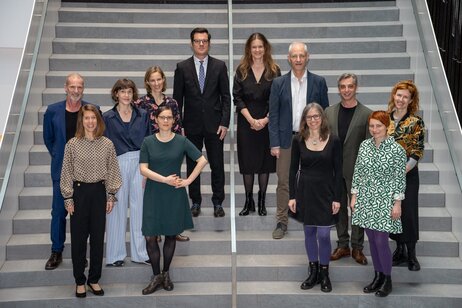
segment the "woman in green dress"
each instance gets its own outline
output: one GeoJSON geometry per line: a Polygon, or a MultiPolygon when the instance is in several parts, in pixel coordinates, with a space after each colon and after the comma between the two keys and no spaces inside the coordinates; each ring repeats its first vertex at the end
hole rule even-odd
{"type": "Polygon", "coordinates": [[[353,174],[351,194],[352,194],[350,206],[352,211],[352,224],[364,228],[369,240],[370,250],[375,272],[374,280],[362,290],[366,293],[374,293],[379,297],[386,297],[392,290],[391,272],[392,268],[392,258],[388,240],[389,234],[402,233],[401,214],[401,202],[404,198],[406,183],[405,177],[406,169],[406,152],[393,138],[387,135],[387,129],[390,124],[390,116],[384,111],[374,111],[369,117],[369,130],[372,138],[364,140],[360,146],[353,174]]]}
{"type": "Polygon", "coordinates": [[[176,243],[176,235],[187,229],[193,229],[192,217],[189,208],[189,203],[185,187],[189,185],[200,173],[207,161],[200,151],[185,137],[172,132],[173,118],[172,109],[168,106],[163,106],[158,109],[155,119],[159,127],[159,132],[151,136],[145,138],[141,147],[140,158],[140,173],[147,178],[143,202],[143,211],[142,232],[146,239],[147,245],[147,250],[153,271],[153,275],[150,282],[146,288],[141,291],[143,295],[152,293],[161,287],[168,291],[173,290],[173,284],[170,279],[168,271],[174,254],[176,243]],[[180,177],[181,167],[185,155],[198,163],[188,178],[184,179],[180,177]],[[160,258],[161,254],[158,242],[158,237],[165,234],[165,242],[163,248],[164,259],[162,273],[160,269],[160,258]]]}

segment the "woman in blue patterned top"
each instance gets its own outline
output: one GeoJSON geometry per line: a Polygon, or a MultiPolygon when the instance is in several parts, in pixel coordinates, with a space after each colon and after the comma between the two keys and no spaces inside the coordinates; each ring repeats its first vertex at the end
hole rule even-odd
{"type": "Polygon", "coordinates": [[[392,256],[388,242],[389,234],[402,233],[401,216],[401,202],[404,198],[406,183],[405,179],[406,165],[406,154],[403,148],[392,138],[387,135],[387,129],[390,124],[390,116],[384,111],[375,111],[369,117],[369,130],[372,138],[364,140],[360,146],[353,175],[351,192],[352,196],[350,205],[352,213],[352,224],[364,228],[369,240],[371,255],[375,272],[374,280],[362,290],[366,293],[375,292],[376,297],[386,297],[392,290],[391,272],[392,266],[392,256]]]}

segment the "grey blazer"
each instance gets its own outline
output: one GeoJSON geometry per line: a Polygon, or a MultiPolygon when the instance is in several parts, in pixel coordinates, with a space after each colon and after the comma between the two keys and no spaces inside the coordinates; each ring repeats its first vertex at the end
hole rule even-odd
{"type": "MultiPolygon", "coordinates": [[[[361,142],[371,136],[368,127],[368,118],[372,111],[368,108],[359,102],[358,102],[346,135],[343,145],[343,176],[347,185],[348,193],[350,193],[351,187],[351,183],[356,159],[361,142]]],[[[338,115],[340,108],[340,103],[339,103],[329,107],[325,110],[326,114],[332,134],[338,136],[338,115]]]]}

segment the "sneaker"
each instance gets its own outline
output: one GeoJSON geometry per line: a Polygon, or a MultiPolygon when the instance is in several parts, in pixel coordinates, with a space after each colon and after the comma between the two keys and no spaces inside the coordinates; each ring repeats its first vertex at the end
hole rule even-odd
{"type": "Polygon", "coordinates": [[[282,239],[287,232],[287,225],[284,224],[280,222],[278,222],[276,227],[272,234],[273,239],[282,239]]]}

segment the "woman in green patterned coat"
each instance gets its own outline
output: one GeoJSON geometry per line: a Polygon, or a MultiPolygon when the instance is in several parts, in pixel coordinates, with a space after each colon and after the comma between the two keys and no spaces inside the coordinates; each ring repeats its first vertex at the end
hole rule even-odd
{"type": "Polygon", "coordinates": [[[391,124],[388,128],[388,135],[394,137],[395,141],[405,149],[407,157],[406,170],[406,184],[405,199],[402,205],[402,221],[403,233],[390,235],[391,239],[395,240],[397,244],[395,252],[393,254],[393,267],[402,264],[407,265],[410,271],[420,271],[420,265],[416,257],[416,243],[419,238],[419,220],[418,205],[419,183],[418,161],[422,158],[424,151],[424,140],[425,128],[423,120],[415,114],[419,108],[419,94],[415,84],[411,81],[400,81],[393,87],[388,105],[388,111],[390,114],[391,124]]]}
{"type": "Polygon", "coordinates": [[[370,250],[375,272],[374,280],[362,290],[366,293],[375,292],[375,296],[386,297],[392,290],[391,273],[392,265],[392,257],[388,242],[389,234],[402,233],[401,218],[401,202],[404,198],[405,186],[406,154],[403,148],[393,138],[387,135],[387,129],[390,123],[390,116],[384,111],[375,111],[369,117],[369,130],[372,138],[364,140],[360,145],[352,181],[351,197],[352,224],[364,228],[370,244],[370,250]]]}

